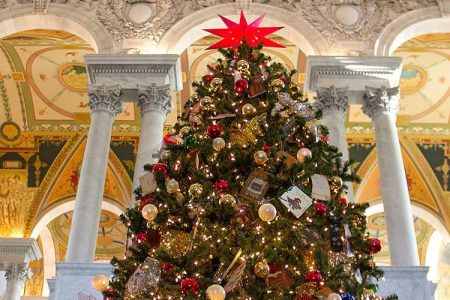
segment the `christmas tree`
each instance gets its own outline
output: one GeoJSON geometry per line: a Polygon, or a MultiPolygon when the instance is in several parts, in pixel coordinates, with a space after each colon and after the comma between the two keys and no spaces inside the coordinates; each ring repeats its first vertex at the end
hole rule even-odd
{"type": "Polygon", "coordinates": [[[200,82],[194,83],[195,93],[187,102],[183,116],[175,126],[173,133],[163,137],[166,148],[159,153],[159,162],[145,167],[148,172],[142,179],[142,186],[135,191],[137,199],[135,206],[127,210],[120,218],[129,228],[129,244],[123,259],[113,258],[114,273],[104,294],[105,299],[311,299],[376,299],[374,279],[382,277],[382,271],[375,266],[372,255],[381,249],[380,241],[367,236],[365,210],[367,205],[350,203],[345,199],[346,182],[358,181],[357,177],[349,172],[350,162],[343,162],[337,148],[328,144],[327,131],[319,122],[320,112],[303,97],[301,90],[294,80],[295,71],[288,71],[279,63],[272,62],[261,50],[264,45],[279,46],[263,36],[275,30],[259,27],[260,17],[249,26],[242,15],[240,25],[224,18],[231,34],[212,30],[234,44],[219,41],[219,50],[224,58],[209,66],[209,71],[200,82]]]}

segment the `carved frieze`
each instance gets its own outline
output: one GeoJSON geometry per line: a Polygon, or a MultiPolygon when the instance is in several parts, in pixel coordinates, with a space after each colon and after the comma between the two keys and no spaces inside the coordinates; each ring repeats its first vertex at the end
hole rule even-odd
{"type": "Polygon", "coordinates": [[[125,1],[121,0],[107,0],[99,5],[97,12],[98,18],[107,29],[114,37],[118,41],[125,39],[149,39],[156,43],[160,40],[161,36],[177,21],[183,17],[183,11],[187,1],[179,0],[170,0],[166,1],[152,0],[143,0],[139,1],[129,0],[125,1]]]}

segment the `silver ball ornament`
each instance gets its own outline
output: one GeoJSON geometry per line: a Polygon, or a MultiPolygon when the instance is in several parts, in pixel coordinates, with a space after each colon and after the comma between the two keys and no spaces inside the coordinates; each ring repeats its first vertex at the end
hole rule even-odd
{"type": "Polygon", "coordinates": [[[214,139],[212,143],[213,148],[215,151],[219,151],[223,149],[224,148],[226,144],[224,139],[220,137],[218,137],[214,139]]]}
{"type": "Polygon", "coordinates": [[[297,155],[297,160],[300,162],[304,162],[306,158],[312,158],[312,153],[310,149],[306,148],[302,148],[298,150],[297,155]]]}
{"type": "Polygon", "coordinates": [[[158,213],[158,209],[155,205],[151,204],[146,204],[142,209],[141,213],[144,219],[148,220],[146,221],[151,221],[155,219],[158,213]]]}
{"type": "Polygon", "coordinates": [[[216,284],[209,286],[206,291],[206,293],[208,297],[209,300],[223,300],[225,299],[226,293],[225,289],[221,286],[216,284]]]}
{"type": "Polygon", "coordinates": [[[275,219],[277,212],[276,208],[272,204],[268,203],[261,205],[259,209],[258,210],[258,214],[262,221],[269,222],[275,219]]]}

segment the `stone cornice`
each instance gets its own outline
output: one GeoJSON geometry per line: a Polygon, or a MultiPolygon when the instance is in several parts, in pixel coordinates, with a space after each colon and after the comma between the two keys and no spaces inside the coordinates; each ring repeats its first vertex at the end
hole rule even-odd
{"type": "Polygon", "coordinates": [[[122,104],[120,100],[121,89],[119,85],[111,86],[107,86],[103,85],[99,86],[90,84],[88,86],[88,92],[89,100],[88,105],[92,113],[101,110],[106,111],[111,113],[115,116],[121,112],[122,112],[122,104]]]}
{"type": "Polygon", "coordinates": [[[154,82],[151,86],[137,85],[138,101],[138,105],[140,109],[142,117],[147,111],[155,111],[161,113],[165,118],[172,109],[170,90],[168,85],[162,86],[157,86],[154,82]]]}
{"type": "Polygon", "coordinates": [[[42,255],[36,242],[35,239],[29,238],[0,238],[0,263],[26,263],[34,260],[41,259],[42,255]]]}
{"type": "Polygon", "coordinates": [[[348,87],[337,88],[333,85],[328,88],[319,87],[318,86],[314,104],[316,108],[321,110],[325,112],[331,110],[335,110],[340,111],[345,113],[348,107],[348,87]]]}
{"type": "Polygon", "coordinates": [[[382,112],[387,112],[395,114],[399,111],[399,97],[400,96],[398,87],[391,88],[387,88],[383,86],[381,88],[377,88],[366,86],[366,93],[364,96],[364,102],[362,110],[367,115],[372,119],[382,112]]]}

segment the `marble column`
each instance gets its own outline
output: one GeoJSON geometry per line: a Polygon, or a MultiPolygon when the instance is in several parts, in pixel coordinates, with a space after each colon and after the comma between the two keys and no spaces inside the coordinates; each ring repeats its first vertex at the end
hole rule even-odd
{"type": "Polygon", "coordinates": [[[138,85],[138,104],[141,114],[142,119],[141,130],[139,141],[138,150],[135,166],[133,181],[133,190],[139,186],[139,178],[145,173],[144,168],[144,164],[152,164],[156,161],[153,155],[160,149],[162,142],[163,128],[167,115],[172,109],[169,85],[159,86],[153,84],[150,86],[138,85]]]}
{"type": "Polygon", "coordinates": [[[377,156],[380,171],[381,187],[381,192],[383,197],[384,213],[386,222],[391,262],[391,266],[420,266],[417,245],[415,236],[413,218],[406,178],[401,152],[400,144],[396,126],[396,114],[399,108],[399,87],[389,88],[382,87],[380,88],[366,87],[366,93],[364,97],[363,112],[371,118],[375,128],[377,156]]]}
{"type": "Polygon", "coordinates": [[[66,258],[66,262],[76,263],[91,262],[94,260],[97,236],[104,190],[104,186],[106,174],[112,127],[115,116],[122,111],[122,105],[119,99],[121,91],[120,86],[101,86],[89,85],[88,92],[89,96],[89,100],[88,104],[91,111],[91,120],[81,171],[69,239],[68,250],[66,258]]]}
{"type": "Polygon", "coordinates": [[[7,282],[5,294],[3,299],[14,300],[20,300],[24,292],[24,288],[26,281],[32,278],[32,273],[30,268],[28,267],[28,263],[24,263],[20,264],[6,264],[5,276],[7,282]]]}
{"type": "MultiPolygon", "coordinates": [[[[346,113],[348,106],[348,87],[341,88],[337,88],[333,85],[328,88],[318,87],[315,104],[316,108],[322,110],[323,114],[322,123],[329,129],[329,143],[332,145],[337,147],[342,154],[342,161],[349,161],[349,154],[346,136],[346,129],[345,125],[346,117],[346,113]]],[[[353,202],[353,187],[351,182],[347,182],[347,198],[349,202],[353,202]]]]}

